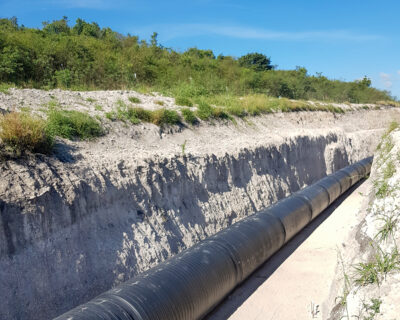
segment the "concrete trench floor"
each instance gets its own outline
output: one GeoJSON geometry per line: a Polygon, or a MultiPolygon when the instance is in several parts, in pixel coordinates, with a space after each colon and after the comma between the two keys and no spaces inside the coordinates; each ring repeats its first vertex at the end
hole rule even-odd
{"type": "Polygon", "coordinates": [[[240,286],[233,291],[206,319],[211,320],[229,319],[234,320],[277,320],[328,319],[330,310],[324,302],[328,299],[332,282],[334,280],[338,258],[338,250],[345,247],[345,240],[350,232],[358,223],[357,216],[364,196],[368,190],[368,183],[361,182],[348,191],[293,238],[240,286]],[[310,310],[314,309],[314,316],[310,310]]]}

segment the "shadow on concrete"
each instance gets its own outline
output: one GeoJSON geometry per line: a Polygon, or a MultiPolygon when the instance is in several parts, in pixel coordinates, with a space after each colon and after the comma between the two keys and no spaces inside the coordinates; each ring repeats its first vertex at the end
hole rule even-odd
{"type": "Polygon", "coordinates": [[[344,200],[366,181],[365,178],[357,183],[342,195],[324,211],[312,221],[277,252],[247,278],[243,283],[238,286],[218,305],[203,320],[218,320],[227,319],[253,294],[280,266],[323,222],[327,219],[344,200]]]}

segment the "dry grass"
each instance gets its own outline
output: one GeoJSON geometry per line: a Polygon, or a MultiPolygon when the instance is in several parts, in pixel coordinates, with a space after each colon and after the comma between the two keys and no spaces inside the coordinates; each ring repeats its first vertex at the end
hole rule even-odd
{"type": "Polygon", "coordinates": [[[50,153],[53,147],[54,137],[48,132],[46,122],[42,119],[24,113],[12,112],[0,116],[0,138],[3,145],[10,151],[20,154],[25,152],[50,153]]]}

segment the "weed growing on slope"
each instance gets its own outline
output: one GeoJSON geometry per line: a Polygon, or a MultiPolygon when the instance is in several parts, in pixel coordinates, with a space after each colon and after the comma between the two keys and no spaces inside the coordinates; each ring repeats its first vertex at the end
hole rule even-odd
{"type": "Polygon", "coordinates": [[[4,115],[0,115],[0,139],[7,149],[18,156],[19,155],[27,151],[47,154],[51,152],[54,141],[54,137],[49,131],[45,120],[35,117],[25,113],[12,112],[4,115]]]}
{"type": "Polygon", "coordinates": [[[96,102],[96,99],[88,97],[87,99],[86,97],[86,101],[90,103],[92,103],[96,102]]]}
{"type": "Polygon", "coordinates": [[[128,121],[133,124],[137,124],[142,121],[152,123],[159,126],[168,125],[175,125],[180,123],[181,119],[179,115],[176,111],[172,110],[165,109],[165,108],[152,111],[137,107],[131,107],[126,105],[123,101],[119,100],[117,103],[117,107],[115,111],[112,111],[105,114],[107,118],[113,121],[117,120],[124,121],[128,121]]]}
{"type": "Polygon", "coordinates": [[[69,139],[89,139],[103,135],[104,133],[99,122],[95,119],[86,113],[77,111],[67,110],[60,110],[54,108],[48,111],[47,126],[47,130],[54,136],[58,136],[69,139]]]}
{"type": "Polygon", "coordinates": [[[392,160],[388,161],[385,168],[383,171],[383,178],[386,180],[392,177],[396,171],[395,165],[394,164],[392,160]]]}
{"type": "Polygon", "coordinates": [[[203,101],[200,101],[197,108],[197,116],[202,120],[207,120],[211,118],[213,114],[213,108],[207,103],[203,101]]]}
{"type": "Polygon", "coordinates": [[[182,155],[186,154],[185,153],[186,146],[187,140],[185,140],[183,144],[181,146],[182,155]]]}
{"type": "Polygon", "coordinates": [[[195,125],[198,121],[198,120],[195,114],[191,109],[187,108],[183,108],[182,110],[181,108],[181,112],[185,122],[186,122],[193,125],[194,123],[195,125]]]}
{"type": "Polygon", "coordinates": [[[343,287],[343,291],[342,295],[335,298],[335,303],[339,300],[340,305],[345,308],[347,316],[347,318],[349,318],[349,314],[347,304],[347,298],[350,292],[351,287],[351,283],[350,278],[346,272],[344,263],[343,258],[339,250],[338,253],[338,258],[341,264],[343,273],[343,282],[344,280],[343,287]]]}
{"type": "Polygon", "coordinates": [[[164,109],[157,109],[159,110],[152,111],[152,113],[151,122],[159,126],[168,125],[176,125],[180,123],[181,119],[179,115],[176,111],[172,110],[164,109]]]}
{"type": "Polygon", "coordinates": [[[354,278],[355,283],[361,286],[364,286],[368,284],[378,283],[379,285],[379,280],[378,273],[376,267],[376,265],[372,262],[368,262],[370,263],[359,263],[355,266],[354,267],[356,275],[355,280],[354,278]]]}
{"type": "Polygon", "coordinates": [[[365,317],[363,317],[363,320],[372,320],[376,318],[374,317],[380,313],[380,307],[382,303],[382,300],[374,298],[373,297],[370,301],[370,304],[364,303],[363,304],[363,309],[369,314],[365,317]]]}
{"type": "Polygon", "coordinates": [[[175,98],[175,101],[176,105],[183,106],[192,107],[193,105],[192,101],[189,98],[181,96],[179,96],[175,98]]]}
{"type": "Polygon", "coordinates": [[[392,214],[382,214],[377,217],[377,220],[383,222],[383,224],[376,235],[375,234],[375,239],[376,239],[381,242],[386,241],[390,238],[388,237],[393,237],[394,233],[397,229],[398,217],[392,214]]]}
{"type": "Polygon", "coordinates": [[[387,181],[383,180],[384,181],[374,181],[374,183],[373,183],[376,190],[376,194],[375,192],[376,197],[381,199],[388,196],[390,194],[391,190],[387,181]]]}
{"type": "Polygon", "coordinates": [[[372,262],[364,263],[359,263],[354,266],[355,272],[355,278],[354,280],[357,285],[364,286],[370,284],[376,284],[380,285],[381,281],[386,278],[386,275],[390,272],[394,270],[400,270],[400,256],[398,252],[397,248],[395,248],[389,253],[385,252],[379,247],[377,247],[377,252],[372,262]]]}
{"type": "Polygon", "coordinates": [[[128,121],[132,123],[132,124],[136,124],[140,123],[140,119],[137,116],[137,114],[132,107],[128,107],[122,100],[118,100],[117,102],[117,106],[116,110],[109,112],[105,114],[108,119],[113,121],[117,120],[124,121],[128,121]]]}

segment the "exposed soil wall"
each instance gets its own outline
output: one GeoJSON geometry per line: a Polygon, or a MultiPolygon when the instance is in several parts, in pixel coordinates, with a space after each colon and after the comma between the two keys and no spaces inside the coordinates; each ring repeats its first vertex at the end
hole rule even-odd
{"type": "Polygon", "coordinates": [[[321,112],[289,114],[274,114],[253,119],[249,122],[201,124],[197,127],[159,129],[152,125],[125,126],[111,123],[109,135],[93,142],[73,142],[61,141],[53,157],[36,156],[28,159],[2,161],[0,168],[0,319],[47,319],[56,316],[147,269],[204,238],[340,168],[372,154],[383,130],[393,118],[400,118],[397,109],[352,112],[339,116],[321,112]],[[180,151],[185,142],[186,152],[180,151]]]}

